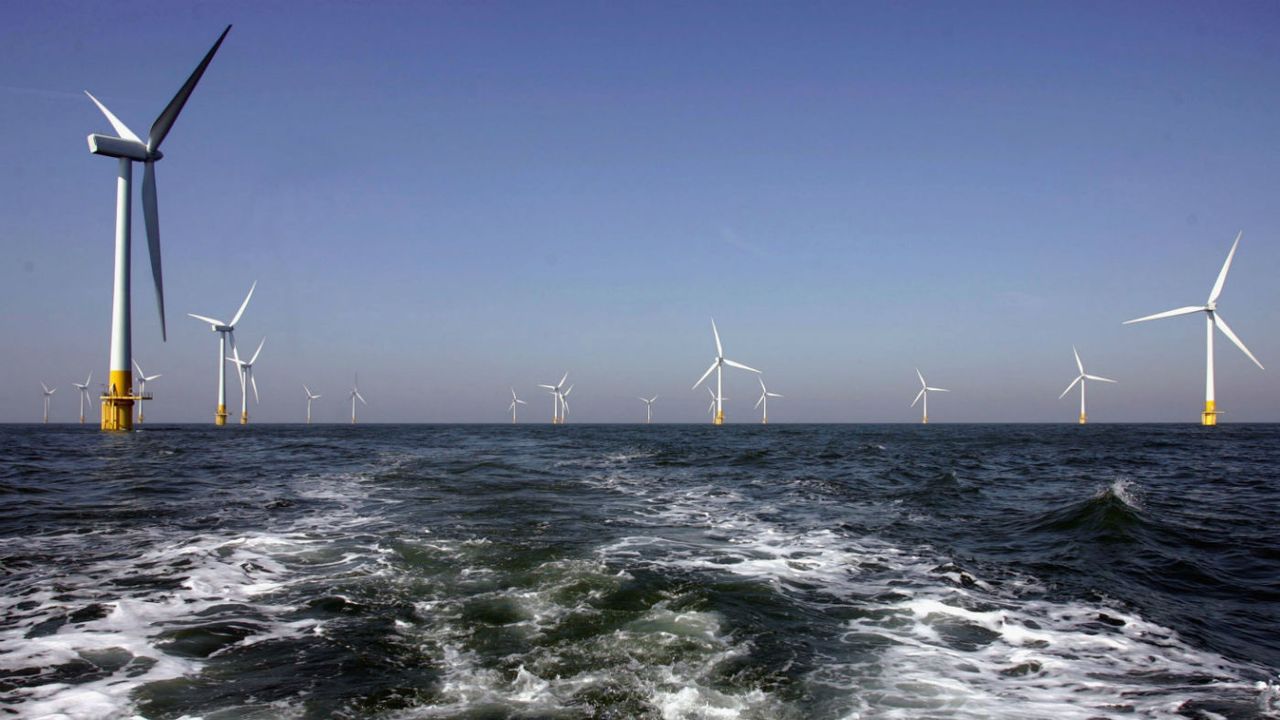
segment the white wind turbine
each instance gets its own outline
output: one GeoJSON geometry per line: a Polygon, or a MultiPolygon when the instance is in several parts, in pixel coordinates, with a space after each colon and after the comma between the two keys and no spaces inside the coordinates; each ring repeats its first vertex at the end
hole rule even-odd
{"type": "Polygon", "coordinates": [[[755,406],[758,408],[763,405],[762,424],[767,424],[767,399],[770,397],[780,398],[784,396],[768,391],[763,382],[762,377],[758,377],[760,384],[762,393],[755,406]]]}
{"type": "Polygon", "coordinates": [[[511,413],[512,419],[512,424],[516,424],[517,421],[516,414],[517,405],[526,405],[526,402],[518,398],[513,388],[511,388],[512,401],[508,409],[511,413]]]}
{"type": "Polygon", "coordinates": [[[226,389],[225,366],[227,355],[228,339],[232,348],[235,348],[234,331],[246,308],[256,287],[256,281],[254,281],[243,302],[229,323],[225,323],[214,318],[188,313],[189,316],[207,323],[211,325],[211,331],[219,333],[218,392],[218,401],[215,416],[215,424],[220,426],[226,424],[226,389]]]}
{"type": "MultiPolygon", "coordinates": [[[[714,391],[709,388],[707,388],[710,398],[710,402],[708,410],[708,414],[713,416],[714,419],[717,403],[717,397],[714,391]]],[[[728,398],[720,398],[724,400],[728,398]]]]}
{"type": "Polygon", "coordinates": [[[1201,312],[1206,313],[1206,394],[1204,410],[1202,414],[1202,425],[1209,426],[1217,424],[1217,417],[1214,381],[1214,346],[1213,342],[1215,326],[1261,369],[1265,368],[1235,334],[1217,312],[1217,302],[1222,290],[1234,255],[1242,235],[1242,230],[1236,238],[1209,295],[1207,303],[1202,306],[1189,306],[1126,321],[1122,324],[1128,324],[1201,312]]]}
{"type": "Polygon", "coordinates": [[[643,397],[638,397],[638,399],[646,405],[646,424],[651,424],[652,409],[652,405],[659,396],[655,396],[652,398],[647,399],[643,397]]]}
{"type": "Polygon", "coordinates": [[[941,388],[927,386],[922,374],[917,367],[916,371],[921,383],[922,388],[911,405],[912,408],[923,398],[924,402],[923,407],[922,424],[928,424],[927,400],[928,392],[932,391],[941,392],[950,392],[949,390],[941,388]]]}
{"type": "Polygon", "coordinates": [[[538,387],[546,389],[553,395],[553,424],[561,424],[563,421],[563,416],[561,412],[561,404],[563,400],[562,388],[567,380],[568,371],[566,372],[560,381],[556,385],[539,384],[538,387]]]}
{"type": "Polygon", "coordinates": [[[694,390],[714,371],[716,372],[716,389],[714,393],[717,399],[716,406],[716,411],[713,422],[717,425],[722,425],[724,420],[723,403],[724,399],[722,391],[722,369],[724,365],[756,373],[761,372],[742,364],[725,358],[720,338],[713,318],[712,324],[716,347],[716,356],[711,365],[701,378],[693,385],[694,390]]]}
{"type": "Polygon", "coordinates": [[[144,162],[142,202],[152,273],[163,338],[167,339],[165,320],[157,197],[154,164],[163,157],[160,146],[230,29],[229,25],[153,124],[145,143],[92,95],[86,92],[116,131],[117,136],[89,135],[88,142],[91,153],[118,159],[117,206],[111,342],[108,394],[102,398],[103,408],[101,426],[103,430],[129,431],[133,425],[132,405],[136,397],[132,392],[131,273],[131,195],[133,162],[144,162]]]}
{"type": "Polygon", "coordinates": [[[146,376],[138,364],[135,359],[133,364],[138,373],[140,380],[140,387],[139,394],[137,423],[141,425],[144,421],[143,403],[146,396],[146,384],[163,376],[160,373],[152,376],[146,376]]]}
{"type": "Polygon", "coordinates": [[[92,375],[92,371],[84,384],[76,383],[72,385],[77,388],[80,398],[80,423],[83,424],[85,420],[84,407],[86,402],[89,398],[88,388],[91,383],[92,375]]]}
{"type": "Polygon", "coordinates": [[[351,419],[351,424],[357,424],[356,403],[357,399],[363,404],[367,406],[367,402],[360,393],[358,389],[358,374],[355,374],[353,381],[353,387],[350,393],[351,404],[352,408],[351,419]]]}
{"type": "Polygon", "coordinates": [[[43,393],[43,422],[47,425],[50,407],[51,397],[56,391],[56,388],[51,389],[41,382],[43,393]]]}
{"type": "Polygon", "coordinates": [[[307,404],[306,423],[311,425],[311,418],[312,402],[317,399],[319,399],[323,396],[319,394],[313,394],[305,384],[303,385],[307,398],[307,404]]]}
{"type": "Polygon", "coordinates": [[[237,349],[233,343],[232,350],[232,356],[226,359],[235,363],[239,371],[238,373],[242,390],[242,412],[240,421],[242,425],[248,424],[247,403],[247,389],[250,384],[254,390],[255,403],[260,403],[256,380],[252,373],[254,365],[265,343],[265,336],[249,361],[240,360],[237,349]]]}
{"type": "Polygon", "coordinates": [[[559,394],[559,397],[561,409],[561,424],[563,424],[567,421],[567,417],[569,410],[569,405],[567,401],[567,397],[571,392],[574,386],[572,385],[559,394]]]}
{"type": "Polygon", "coordinates": [[[1077,366],[1080,374],[1067,387],[1060,396],[1060,400],[1079,382],[1081,390],[1081,400],[1079,420],[1079,424],[1087,424],[1087,419],[1085,401],[1085,380],[1091,380],[1112,383],[1116,383],[1117,381],[1110,379],[1085,373],[1081,359],[1075,347],[1073,345],[1073,352],[1077,366]]]}

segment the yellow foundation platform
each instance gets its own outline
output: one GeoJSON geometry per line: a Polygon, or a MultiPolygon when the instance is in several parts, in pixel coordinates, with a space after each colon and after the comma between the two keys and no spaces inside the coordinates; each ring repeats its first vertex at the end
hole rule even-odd
{"type": "Polygon", "coordinates": [[[1204,410],[1202,414],[1202,426],[1216,426],[1217,420],[1216,401],[1206,401],[1204,410]]]}
{"type": "Polygon", "coordinates": [[[215,415],[215,426],[226,426],[227,414],[225,405],[218,405],[215,415]]]}
{"type": "Polygon", "coordinates": [[[1087,417],[1085,413],[1080,413],[1078,422],[1082,425],[1087,424],[1087,417]]]}

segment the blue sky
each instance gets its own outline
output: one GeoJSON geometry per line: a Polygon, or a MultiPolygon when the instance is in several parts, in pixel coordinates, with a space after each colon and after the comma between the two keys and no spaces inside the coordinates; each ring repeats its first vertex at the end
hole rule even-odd
{"type": "MultiPolygon", "coordinates": [[[[215,400],[216,336],[184,313],[230,316],[253,280],[260,285],[238,333],[242,346],[269,337],[256,371],[264,398],[250,414],[263,421],[297,421],[305,410],[302,382],[322,393],[317,419],[343,420],[352,373],[359,371],[368,421],[502,421],[510,385],[531,402],[526,418],[546,421],[551,401],[534,387],[570,371],[574,422],[642,420],[640,396],[658,394],[658,420],[703,421],[705,391],[689,389],[714,355],[708,318],[718,320],[729,357],[760,368],[783,399],[771,404],[772,421],[912,422],[916,366],[951,393],[930,403],[934,421],[1073,421],[1077,401],[1056,397],[1076,373],[1070,347],[1077,344],[1089,370],[1121,381],[1090,392],[1090,416],[1097,421],[1195,421],[1203,399],[1203,321],[1196,316],[1122,327],[1121,320],[1204,301],[1237,230],[1246,232],[1219,307],[1267,372],[1218,337],[1218,400],[1226,421],[1280,421],[1280,202],[1280,8],[1273,3],[895,3],[665,3],[329,3],[303,9],[287,3],[10,3],[0,29],[0,129],[11,145],[0,200],[0,238],[12,261],[0,265],[0,331],[11,340],[0,422],[39,419],[39,381],[58,386],[54,419],[76,415],[73,381],[107,372],[115,164],[88,153],[84,136],[110,128],[81,91],[90,90],[142,135],[227,22],[235,26],[167,140],[158,174],[170,340],[161,344],[135,197],[135,357],[157,380],[149,420],[210,421],[215,400]]],[[[755,379],[727,374],[728,420],[754,420],[755,379]]]]}

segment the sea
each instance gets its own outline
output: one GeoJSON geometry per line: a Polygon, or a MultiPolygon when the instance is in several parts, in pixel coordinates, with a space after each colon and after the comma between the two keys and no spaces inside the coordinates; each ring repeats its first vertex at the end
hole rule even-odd
{"type": "Polygon", "coordinates": [[[132,434],[105,434],[88,425],[0,425],[0,717],[231,719],[324,718],[594,718],[826,720],[865,718],[1280,718],[1280,425],[650,425],[505,425],[145,425],[132,434]]]}

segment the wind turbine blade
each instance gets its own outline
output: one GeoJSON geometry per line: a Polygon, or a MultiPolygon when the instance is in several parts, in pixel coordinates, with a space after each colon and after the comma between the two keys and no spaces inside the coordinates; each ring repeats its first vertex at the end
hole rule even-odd
{"type": "Polygon", "coordinates": [[[229,24],[194,71],[167,106],[157,118],[150,130],[147,147],[149,153],[158,150],[180,112],[231,28],[229,24]]]}
{"type": "Polygon", "coordinates": [[[538,387],[546,389],[553,391],[556,389],[555,386],[543,384],[538,384],[538,387]]]}
{"type": "Polygon", "coordinates": [[[562,400],[570,394],[574,386],[571,386],[567,389],[566,389],[562,395],[562,400]]]}
{"type": "Polygon", "coordinates": [[[655,396],[648,401],[650,403],[656,402],[656,401],[658,398],[658,396],[655,396]]]}
{"type": "Polygon", "coordinates": [[[927,387],[926,389],[930,391],[945,392],[950,392],[950,390],[936,387],[927,387]]]}
{"type": "Polygon", "coordinates": [[[195,314],[191,313],[188,313],[188,316],[192,317],[215,326],[221,326],[225,325],[222,321],[208,317],[195,314]]]}
{"type": "Polygon", "coordinates": [[[559,383],[556,386],[557,388],[563,386],[566,381],[567,381],[567,377],[568,373],[566,372],[559,383]]]}
{"type": "Polygon", "coordinates": [[[515,409],[516,405],[517,404],[513,401],[508,407],[508,411],[511,411],[515,409]]]}
{"type": "Polygon", "coordinates": [[[918,368],[916,368],[917,375],[921,383],[923,389],[927,384],[918,368]]]}
{"type": "Polygon", "coordinates": [[[1062,399],[1075,385],[1081,381],[1085,376],[1083,374],[1076,377],[1067,387],[1060,395],[1059,399],[1062,399]]]}
{"type": "Polygon", "coordinates": [[[133,362],[134,369],[135,368],[140,376],[145,376],[145,374],[140,367],[136,361],[135,359],[133,362]]]}
{"type": "Polygon", "coordinates": [[[1203,311],[1207,308],[1203,306],[1187,306],[1181,308],[1125,321],[1121,324],[1130,324],[1145,321],[1195,313],[1203,311]]]}
{"type": "Polygon", "coordinates": [[[47,394],[50,392],[49,387],[42,382],[41,381],[42,390],[47,394]]]}
{"type": "Polygon", "coordinates": [[[1110,383],[1117,383],[1117,380],[1109,379],[1104,377],[1085,374],[1087,375],[1082,376],[1090,380],[1105,382],[1110,383]]]}
{"type": "Polygon", "coordinates": [[[513,399],[514,401],[517,397],[513,387],[511,388],[510,388],[513,399]]]}
{"type": "Polygon", "coordinates": [[[715,340],[717,355],[718,358],[724,355],[721,342],[714,319],[711,320],[715,340]]]}
{"type": "Polygon", "coordinates": [[[84,93],[89,97],[105,116],[121,138],[142,144],[142,141],[121,121],[110,111],[95,97],[87,91],[84,93]]]}
{"type": "Polygon", "coordinates": [[[162,333],[162,341],[167,341],[167,332],[165,318],[160,238],[155,177],[154,161],[148,160],[144,165],[144,173],[142,189],[142,200],[149,255],[162,333]]]}
{"type": "Polygon", "coordinates": [[[149,382],[162,377],[162,374],[158,374],[153,376],[144,376],[142,380],[149,382]]]}
{"type": "MultiPolygon", "coordinates": [[[[695,382],[691,389],[696,389],[716,368],[718,364],[718,358],[717,361],[714,361],[704,374],[705,375],[701,376],[697,382],[695,382]]],[[[711,390],[708,388],[709,392],[711,390]]]]}
{"type": "Polygon", "coordinates": [[[781,394],[775,393],[770,392],[765,394],[770,397],[773,397],[778,398],[785,397],[781,394]]]}
{"type": "Polygon", "coordinates": [[[745,370],[756,373],[760,373],[761,371],[737,362],[727,359],[723,359],[725,364],[736,368],[745,370]]]}
{"type": "Polygon", "coordinates": [[[258,357],[265,342],[265,335],[259,345],[248,364],[253,365],[258,357]]]}
{"type": "Polygon", "coordinates": [[[251,371],[248,373],[249,381],[253,389],[254,394],[255,404],[260,404],[258,389],[256,385],[256,378],[251,371]]]}
{"type": "Polygon", "coordinates": [[[762,402],[764,402],[766,396],[762,395],[757,401],[757,403],[752,407],[757,408],[758,408],[762,402]]]}
{"type": "Polygon", "coordinates": [[[367,402],[359,392],[354,393],[358,399],[359,399],[361,403],[367,405],[367,402]]]}
{"type": "Polygon", "coordinates": [[[913,401],[910,407],[914,407],[924,395],[926,391],[926,389],[922,387],[921,391],[917,395],[913,401]]]}
{"type": "Polygon", "coordinates": [[[256,279],[252,285],[245,299],[239,309],[234,316],[231,322],[227,324],[230,327],[234,327],[239,321],[249,302],[256,287],[256,279]]]}
{"type": "Polygon", "coordinates": [[[1073,352],[1078,369],[1079,373],[1083,375],[1084,371],[1081,359],[1075,347],[1073,345],[1073,352]]]}
{"type": "Polygon", "coordinates": [[[1219,296],[1222,290],[1231,264],[1239,242],[1242,236],[1242,231],[1240,231],[1235,239],[1218,277],[1212,289],[1208,299],[1209,304],[1215,303],[1219,296]]]}
{"type": "Polygon", "coordinates": [[[518,404],[523,405],[528,404],[524,401],[517,398],[514,402],[518,404]]]}
{"type": "Polygon", "coordinates": [[[1215,325],[1243,352],[1261,369],[1265,369],[1263,366],[1234,333],[1220,316],[1215,311],[1212,315],[1215,325]]]}
{"type": "Polygon", "coordinates": [[[313,396],[307,385],[304,384],[303,387],[304,387],[304,391],[308,397],[309,397],[313,396]]]}

